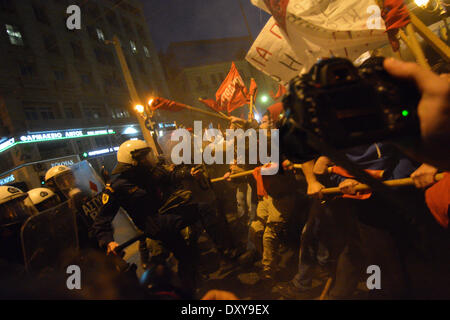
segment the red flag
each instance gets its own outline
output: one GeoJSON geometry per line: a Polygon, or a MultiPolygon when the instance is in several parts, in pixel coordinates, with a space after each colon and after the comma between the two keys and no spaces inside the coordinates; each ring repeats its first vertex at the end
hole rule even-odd
{"type": "Polygon", "coordinates": [[[253,97],[253,101],[255,101],[258,88],[256,83],[254,79],[252,77],[250,85],[249,90],[248,98],[253,97]]]}
{"type": "Polygon", "coordinates": [[[210,108],[218,112],[222,112],[224,110],[218,104],[215,100],[211,99],[201,99],[201,98],[198,100],[210,108]]]}
{"type": "Polygon", "coordinates": [[[398,29],[403,27],[410,23],[410,19],[408,10],[405,5],[403,0],[384,0],[383,8],[381,14],[385,22],[386,30],[389,40],[394,51],[399,51],[399,42],[396,36],[398,32],[398,29]]]}
{"type": "Polygon", "coordinates": [[[279,84],[278,90],[276,94],[275,93],[274,95],[272,90],[270,94],[271,95],[274,100],[275,100],[283,96],[287,93],[287,91],[285,87],[283,85],[279,84]]]}
{"type": "Polygon", "coordinates": [[[150,105],[150,109],[154,111],[158,109],[177,112],[185,109],[186,105],[178,102],[166,99],[160,97],[156,97],[150,105]]]}
{"type": "Polygon", "coordinates": [[[223,110],[227,110],[229,113],[238,108],[243,106],[247,104],[247,99],[245,93],[237,88],[236,84],[245,88],[244,83],[233,61],[229,74],[228,74],[216,93],[216,100],[217,102],[223,110]]]}

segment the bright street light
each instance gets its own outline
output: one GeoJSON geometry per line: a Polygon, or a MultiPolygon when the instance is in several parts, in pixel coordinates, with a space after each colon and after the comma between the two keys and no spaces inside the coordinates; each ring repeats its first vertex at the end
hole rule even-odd
{"type": "Polygon", "coordinates": [[[414,0],[415,4],[420,7],[426,7],[428,5],[429,1],[430,0],[414,0]]]}
{"type": "Polygon", "coordinates": [[[144,106],[137,104],[139,105],[137,105],[133,108],[139,113],[143,113],[145,109],[144,110],[144,106]]]}
{"type": "Polygon", "coordinates": [[[261,98],[261,102],[264,103],[266,103],[269,99],[267,95],[263,95],[261,98]]]}

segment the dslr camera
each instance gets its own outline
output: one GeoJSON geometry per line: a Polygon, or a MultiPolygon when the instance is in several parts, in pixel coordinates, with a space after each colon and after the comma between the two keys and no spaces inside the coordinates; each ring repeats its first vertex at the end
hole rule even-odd
{"type": "Polygon", "coordinates": [[[293,78],[290,83],[290,93],[283,99],[284,113],[279,123],[280,133],[281,152],[293,159],[308,161],[323,153],[317,141],[322,145],[330,146],[337,150],[378,141],[410,137],[418,138],[420,134],[417,112],[417,106],[420,99],[420,94],[415,84],[394,78],[385,71],[383,65],[384,57],[372,57],[367,60],[359,67],[355,67],[351,61],[343,58],[331,58],[318,61],[307,74],[293,78]]]}

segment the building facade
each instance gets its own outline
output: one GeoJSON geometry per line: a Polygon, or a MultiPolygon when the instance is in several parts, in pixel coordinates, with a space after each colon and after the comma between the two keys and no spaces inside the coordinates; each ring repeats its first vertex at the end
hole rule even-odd
{"type": "Polygon", "coordinates": [[[40,182],[46,169],[56,163],[67,163],[87,159],[97,168],[104,164],[108,167],[113,166],[115,149],[126,139],[141,136],[140,128],[133,112],[127,87],[113,45],[106,43],[117,34],[141,99],[155,95],[167,96],[169,92],[161,66],[142,12],[141,3],[136,0],[119,1],[115,0],[81,1],[69,0],[0,0],[0,184],[13,179],[16,183],[26,181],[28,188],[36,187],[40,182]],[[76,4],[81,8],[81,30],[70,30],[66,27],[67,7],[76,4]]]}

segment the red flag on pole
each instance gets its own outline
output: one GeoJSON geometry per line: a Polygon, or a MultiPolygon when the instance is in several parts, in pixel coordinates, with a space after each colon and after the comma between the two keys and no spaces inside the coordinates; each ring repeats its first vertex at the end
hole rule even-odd
{"type": "Polygon", "coordinates": [[[221,85],[216,93],[216,100],[217,102],[223,110],[227,110],[229,113],[238,108],[243,106],[247,104],[247,99],[245,93],[237,88],[237,85],[245,87],[244,83],[233,61],[230,71],[224,81],[221,85]]]}
{"type": "Polygon", "coordinates": [[[276,94],[275,93],[274,95],[272,90],[270,94],[271,95],[274,100],[275,100],[283,96],[287,93],[287,91],[285,87],[283,85],[279,84],[278,90],[276,94]]]}
{"type": "Polygon", "coordinates": [[[248,98],[253,97],[253,101],[255,101],[256,96],[258,88],[258,87],[254,79],[252,77],[250,85],[249,90],[248,98]]]}
{"type": "Polygon", "coordinates": [[[157,96],[149,106],[152,111],[154,111],[158,109],[176,112],[185,109],[186,105],[178,102],[158,97],[157,96]]]}
{"type": "Polygon", "coordinates": [[[396,37],[399,28],[405,27],[410,21],[409,12],[403,0],[384,0],[383,7],[381,14],[385,22],[386,30],[389,40],[394,51],[399,51],[399,42],[396,37]]]}
{"type": "Polygon", "coordinates": [[[211,99],[203,99],[199,98],[200,103],[201,102],[210,108],[218,112],[220,112],[224,111],[221,107],[215,100],[211,99]]]}

